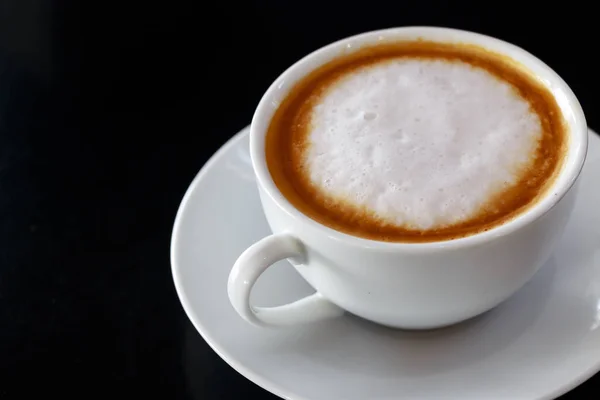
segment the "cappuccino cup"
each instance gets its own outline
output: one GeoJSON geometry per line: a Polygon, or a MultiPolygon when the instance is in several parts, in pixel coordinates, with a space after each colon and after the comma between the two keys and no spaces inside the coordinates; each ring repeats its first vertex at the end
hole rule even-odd
{"type": "Polygon", "coordinates": [[[451,325],[493,309],[522,287],[548,259],[573,210],[579,175],[586,158],[588,134],[584,113],[572,90],[550,67],[528,52],[510,43],[477,33],[438,27],[403,27],[370,32],[343,39],[307,55],[281,74],[262,96],[250,126],[250,153],[262,206],[272,233],[251,246],[240,255],[230,273],[227,290],[232,306],[243,319],[258,326],[290,326],[334,317],[346,312],[391,328],[428,329],[451,325]],[[286,258],[317,292],[292,303],[276,307],[255,307],[250,302],[250,293],[258,277],[275,262],[286,258]]]}

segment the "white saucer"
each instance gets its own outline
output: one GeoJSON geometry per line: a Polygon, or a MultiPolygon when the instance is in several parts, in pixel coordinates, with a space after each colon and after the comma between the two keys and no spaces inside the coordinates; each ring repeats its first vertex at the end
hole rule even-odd
{"type": "MultiPolygon", "coordinates": [[[[565,393],[600,370],[600,207],[600,138],[591,133],[588,158],[582,177],[578,203],[563,239],[552,258],[526,286],[506,302],[488,313],[462,324],[434,331],[408,332],[384,328],[349,315],[307,326],[273,330],[251,326],[236,314],[229,302],[226,289],[228,274],[238,255],[252,243],[270,233],[261,209],[248,152],[248,132],[246,128],[227,143],[204,167],[192,183],[181,204],[174,227],[171,252],[172,270],[177,291],[186,313],[198,331],[216,352],[237,371],[262,387],[282,397],[290,399],[333,400],[416,399],[550,399],[565,393]]],[[[302,297],[312,291],[291,266],[284,262],[263,274],[253,292],[254,304],[266,306],[276,305],[302,297]]]]}

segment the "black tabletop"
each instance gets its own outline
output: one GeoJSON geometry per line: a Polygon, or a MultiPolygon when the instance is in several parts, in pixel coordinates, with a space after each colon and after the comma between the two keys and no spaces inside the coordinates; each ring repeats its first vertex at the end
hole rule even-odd
{"type": "MultiPolygon", "coordinates": [[[[572,2],[556,5],[546,2],[527,10],[531,4],[481,1],[470,5],[439,1],[390,2],[305,0],[300,1],[204,2],[183,1],[103,2],[32,0],[0,0],[0,322],[0,399],[28,398],[38,392],[82,399],[97,396],[182,399],[276,398],[236,373],[209,348],[187,319],[176,296],[170,272],[169,249],[173,219],[186,188],[207,159],[230,137],[249,123],[255,106],[271,81],[296,59],[336,39],[367,30],[404,25],[438,25],[473,30],[513,42],[539,56],[565,78],[580,99],[591,127],[600,128],[597,93],[600,81],[595,60],[597,31],[592,9],[572,2]]],[[[589,392],[600,392],[600,374],[563,397],[567,399],[594,398],[589,392]]]]}

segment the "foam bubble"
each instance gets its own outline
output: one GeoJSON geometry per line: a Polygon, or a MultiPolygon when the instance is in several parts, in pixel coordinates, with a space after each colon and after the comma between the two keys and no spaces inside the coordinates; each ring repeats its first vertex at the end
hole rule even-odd
{"type": "Polygon", "coordinates": [[[495,189],[515,180],[515,171],[529,161],[541,134],[540,119],[509,84],[480,69],[461,62],[450,62],[438,60],[399,59],[362,68],[343,78],[330,87],[312,112],[312,129],[309,133],[304,163],[313,184],[329,195],[365,207],[387,223],[424,229],[456,223],[469,218],[488,200],[495,189]]]}

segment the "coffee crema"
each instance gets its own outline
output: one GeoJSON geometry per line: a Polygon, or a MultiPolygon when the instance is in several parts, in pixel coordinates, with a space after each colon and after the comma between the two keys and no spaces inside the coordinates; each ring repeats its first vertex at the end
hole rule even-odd
{"type": "Polygon", "coordinates": [[[266,137],[266,160],[271,176],[281,192],[297,209],[318,222],[345,233],[373,240],[400,242],[428,242],[454,239],[482,232],[507,222],[533,205],[547,192],[561,168],[567,145],[567,129],[560,110],[551,92],[515,61],[474,45],[416,41],[379,44],[342,55],[306,76],[292,88],[273,116],[266,137]]]}

